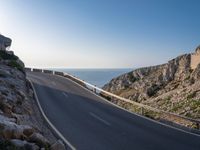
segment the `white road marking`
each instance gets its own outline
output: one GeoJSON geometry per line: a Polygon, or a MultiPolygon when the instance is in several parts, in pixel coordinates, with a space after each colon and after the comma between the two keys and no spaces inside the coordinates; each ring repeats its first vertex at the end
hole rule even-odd
{"type": "Polygon", "coordinates": [[[111,124],[98,116],[91,112],[89,114],[100,121],[109,126],[111,126],[111,124]]]}
{"type": "Polygon", "coordinates": [[[69,97],[65,92],[61,93],[67,98],[69,97]]]}

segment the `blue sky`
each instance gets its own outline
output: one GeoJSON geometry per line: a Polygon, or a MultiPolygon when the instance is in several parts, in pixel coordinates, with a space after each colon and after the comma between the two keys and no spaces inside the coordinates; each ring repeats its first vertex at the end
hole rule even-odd
{"type": "Polygon", "coordinates": [[[3,34],[12,38],[13,42],[11,49],[25,62],[26,66],[39,67],[91,68],[131,68],[154,65],[167,62],[169,60],[181,54],[186,53],[193,52],[196,46],[200,45],[200,14],[199,10],[200,2],[197,0],[0,0],[0,32],[3,34]]]}

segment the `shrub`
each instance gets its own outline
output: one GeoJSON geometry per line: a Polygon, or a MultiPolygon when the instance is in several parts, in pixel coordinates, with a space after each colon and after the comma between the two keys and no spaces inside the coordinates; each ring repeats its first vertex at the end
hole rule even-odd
{"type": "Polygon", "coordinates": [[[187,98],[188,100],[194,98],[196,95],[196,91],[195,91],[191,93],[187,96],[187,98]]]}
{"type": "Polygon", "coordinates": [[[185,81],[190,79],[190,75],[189,75],[184,79],[185,81]]]}
{"type": "Polygon", "coordinates": [[[147,95],[150,97],[154,96],[157,92],[159,89],[160,91],[160,86],[155,84],[152,85],[152,86],[147,89],[147,95]]]}
{"type": "Polygon", "coordinates": [[[7,140],[1,140],[0,143],[0,149],[3,150],[25,150],[25,148],[19,148],[17,147],[9,141],[7,140]]]}
{"type": "Polygon", "coordinates": [[[163,99],[166,101],[170,101],[171,100],[171,96],[168,96],[163,99]]]}
{"type": "Polygon", "coordinates": [[[131,71],[129,74],[128,72],[129,80],[132,82],[134,82],[139,80],[139,78],[134,77],[131,71]]]}
{"type": "Polygon", "coordinates": [[[193,117],[191,113],[186,113],[186,115],[184,116],[191,118],[193,117]]]}
{"type": "Polygon", "coordinates": [[[22,69],[24,69],[20,64],[15,61],[17,60],[11,60],[8,64],[9,66],[14,67],[23,72],[25,71],[22,69]]]}
{"type": "Polygon", "coordinates": [[[9,54],[5,51],[0,51],[0,58],[6,60],[17,60],[19,58],[17,56],[9,54]]]}
{"type": "Polygon", "coordinates": [[[193,84],[195,83],[195,79],[193,77],[190,79],[190,83],[193,84]]]}
{"type": "Polygon", "coordinates": [[[175,112],[179,110],[182,106],[181,104],[178,104],[172,108],[172,111],[175,112]]]}

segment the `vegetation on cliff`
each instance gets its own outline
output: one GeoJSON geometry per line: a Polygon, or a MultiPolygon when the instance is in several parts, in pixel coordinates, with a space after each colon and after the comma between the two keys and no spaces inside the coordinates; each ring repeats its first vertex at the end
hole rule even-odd
{"type": "Polygon", "coordinates": [[[198,47],[194,53],[190,54],[185,54],[178,57],[169,61],[168,63],[156,66],[153,66],[144,68],[140,68],[125,74],[113,79],[107,84],[102,88],[108,91],[131,100],[141,103],[163,110],[196,119],[200,119],[200,57],[200,48],[198,47]]]}
{"type": "Polygon", "coordinates": [[[33,91],[29,83],[26,78],[26,75],[23,62],[11,51],[0,51],[0,149],[11,150],[38,150],[42,148],[47,149],[55,149],[56,139],[52,134],[50,130],[46,127],[45,123],[34,100],[33,95],[33,91]],[[55,145],[52,147],[51,145],[55,145]]]}

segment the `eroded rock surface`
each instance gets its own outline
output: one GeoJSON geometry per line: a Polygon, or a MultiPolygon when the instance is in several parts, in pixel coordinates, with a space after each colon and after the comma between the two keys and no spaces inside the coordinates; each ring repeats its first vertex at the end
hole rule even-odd
{"type": "Polygon", "coordinates": [[[56,141],[56,139],[51,132],[46,126],[45,122],[42,118],[34,99],[33,98],[33,91],[30,86],[29,82],[26,79],[26,75],[24,69],[24,65],[22,61],[10,51],[0,51],[0,149],[14,149],[18,150],[19,149],[25,150],[31,149],[29,150],[49,149],[56,141]]]}
{"type": "Polygon", "coordinates": [[[195,53],[189,54],[185,54],[178,57],[169,61],[168,63],[156,66],[148,67],[144,68],[140,68],[125,74],[113,79],[107,84],[102,88],[108,91],[137,102],[143,103],[149,105],[153,107],[183,115],[197,119],[200,119],[200,57],[200,48],[197,46],[195,53]]]}

